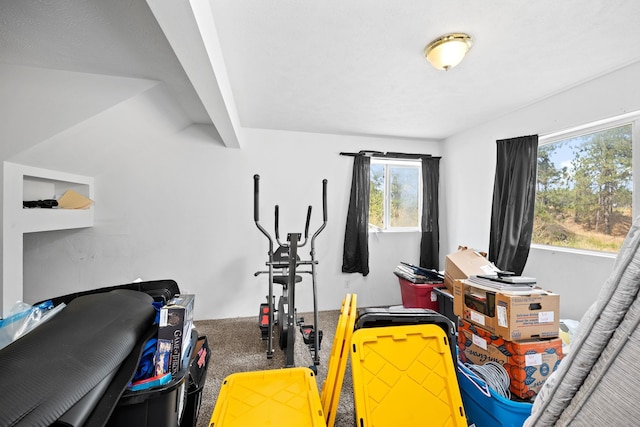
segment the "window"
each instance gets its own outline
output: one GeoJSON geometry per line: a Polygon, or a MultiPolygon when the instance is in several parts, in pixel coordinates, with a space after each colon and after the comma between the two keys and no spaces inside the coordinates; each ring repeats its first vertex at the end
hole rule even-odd
{"type": "Polygon", "coordinates": [[[633,189],[633,135],[637,116],[621,121],[603,123],[554,137],[539,139],[537,180],[533,243],[579,249],[617,253],[632,223],[633,189]]]}
{"type": "Polygon", "coordinates": [[[421,160],[376,159],[372,157],[370,168],[370,196],[369,219],[369,229],[379,231],[412,231],[419,230],[421,217],[422,203],[422,191],[421,160]]]}

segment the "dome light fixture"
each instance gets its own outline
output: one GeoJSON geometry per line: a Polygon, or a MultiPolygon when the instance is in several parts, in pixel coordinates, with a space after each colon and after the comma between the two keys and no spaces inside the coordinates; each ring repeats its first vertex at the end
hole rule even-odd
{"type": "Polygon", "coordinates": [[[424,55],[436,69],[447,71],[459,64],[471,48],[473,44],[472,38],[468,35],[463,33],[449,33],[438,38],[429,43],[424,49],[424,55]]]}

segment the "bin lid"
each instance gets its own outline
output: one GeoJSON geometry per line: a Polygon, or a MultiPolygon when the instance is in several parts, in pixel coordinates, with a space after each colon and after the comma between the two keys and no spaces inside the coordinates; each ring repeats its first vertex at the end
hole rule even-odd
{"type": "Polygon", "coordinates": [[[443,426],[466,427],[466,421],[452,356],[449,349],[449,343],[443,330],[439,326],[431,324],[412,325],[359,329],[354,332],[352,339],[351,359],[356,417],[358,426],[399,426],[408,427],[425,425],[426,416],[431,426],[443,426]]]}
{"type": "Polygon", "coordinates": [[[315,375],[311,369],[304,367],[294,367],[284,369],[243,372],[231,374],[223,382],[209,424],[211,426],[238,427],[275,425],[285,427],[322,427],[326,426],[316,382],[315,375]]]}
{"type": "Polygon", "coordinates": [[[321,400],[327,423],[327,427],[333,427],[342,387],[348,357],[349,347],[354,329],[357,313],[357,294],[347,294],[342,303],[341,312],[333,341],[326,379],[322,389],[321,400]]]}

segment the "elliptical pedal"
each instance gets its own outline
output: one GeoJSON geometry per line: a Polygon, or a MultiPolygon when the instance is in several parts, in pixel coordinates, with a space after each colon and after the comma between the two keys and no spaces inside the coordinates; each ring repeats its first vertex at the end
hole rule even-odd
{"type": "MultiPolygon", "coordinates": [[[[309,347],[311,351],[315,351],[315,335],[316,331],[313,325],[301,325],[300,330],[302,334],[304,343],[309,347]]],[[[318,331],[319,345],[318,351],[321,349],[321,344],[323,335],[322,329],[318,331]]]]}
{"type": "Polygon", "coordinates": [[[265,340],[269,339],[268,332],[269,318],[272,314],[270,312],[269,304],[265,303],[260,304],[259,321],[259,326],[261,333],[261,340],[265,340]]]}

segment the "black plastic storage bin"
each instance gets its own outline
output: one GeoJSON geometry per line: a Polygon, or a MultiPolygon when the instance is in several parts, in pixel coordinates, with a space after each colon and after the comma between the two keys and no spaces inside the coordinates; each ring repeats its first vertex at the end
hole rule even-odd
{"type": "Polygon", "coordinates": [[[453,296],[450,291],[445,288],[439,288],[434,290],[437,297],[438,305],[438,309],[439,313],[443,314],[453,322],[457,329],[458,320],[458,316],[454,314],[454,307],[453,296]]]}
{"type": "MultiPolygon", "coordinates": [[[[192,329],[191,338],[191,354],[189,366],[184,366],[172,380],[165,385],[146,390],[132,391],[128,390],[124,392],[107,423],[107,427],[174,427],[193,426],[199,409],[199,402],[191,401],[191,412],[187,415],[190,404],[189,399],[202,399],[195,393],[190,393],[190,383],[191,367],[194,361],[193,346],[201,342],[196,331],[192,329]],[[186,419],[190,424],[182,424],[186,419]]],[[[206,378],[206,372],[204,378],[201,377],[200,392],[206,378]]],[[[203,367],[205,371],[208,360],[205,354],[205,362],[203,367]]],[[[210,352],[207,345],[206,353],[210,352]]]]}
{"type": "Polygon", "coordinates": [[[179,423],[186,401],[186,390],[187,370],[182,370],[177,378],[164,386],[147,390],[132,392],[125,392],[121,398],[107,424],[108,427],[180,427],[179,423]]]}
{"type": "Polygon", "coordinates": [[[208,363],[210,358],[210,350],[206,336],[200,336],[197,340],[194,347],[189,369],[187,395],[186,403],[180,427],[195,427],[198,418],[198,414],[201,406],[202,392],[206,380],[208,363]]]}
{"type": "Polygon", "coordinates": [[[157,280],[138,282],[100,288],[86,291],[78,292],[56,297],[50,299],[55,307],[61,303],[67,304],[72,300],[80,296],[88,295],[107,292],[119,289],[128,289],[143,292],[149,294],[156,301],[166,302],[173,297],[181,293],[178,284],[173,280],[167,278],[162,280],[157,280]]]}

